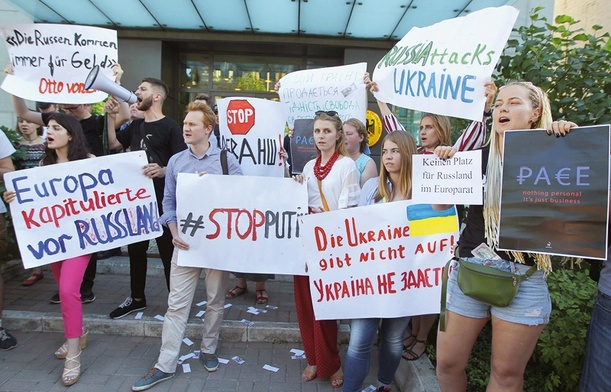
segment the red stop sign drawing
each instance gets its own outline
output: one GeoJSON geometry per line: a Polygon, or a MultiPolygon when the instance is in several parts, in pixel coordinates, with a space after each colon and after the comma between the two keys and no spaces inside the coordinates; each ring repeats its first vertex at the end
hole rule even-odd
{"type": "Polygon", "coordinates": [[[244,135],[248,133],[254,125],[255,121],[255,111],[253,106],[246,100],[231,100],[228,105],[227,112],[227,122],[230,132],[235,135],[244,135]]]}

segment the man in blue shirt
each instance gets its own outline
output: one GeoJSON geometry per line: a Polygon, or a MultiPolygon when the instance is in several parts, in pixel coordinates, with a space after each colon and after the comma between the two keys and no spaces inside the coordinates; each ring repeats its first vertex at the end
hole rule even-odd
{"type": "MultiPolygon", "coordinates": [[[[208,141],[215,124],[215,116],[212,110],[203,102],[196,101],[189,104],[183,124],[183,136],[188,149],[174,155],[167,164],[163,206],[163,214],[159,221],[168,227],[172,235],[175,249],[171,262],[170,289],[167,311],[164,318],[161,349],[157,362],[151,370],[131,387],[133,391],[142,391],[174,376],[191,305],[202,268],[177,266],[177,250],[188,251],[189,245],[181,239],[177,223],[176,208],[176,189],[178,173],[223,174],[221,162],[221,150],[208,141]]],[[[205,281],[207,296],[207,307],[204,323],[200,357],[206,369],[210,372],[215,371],[219,365],[216,351],[224,310],[225,290],[228,284],[229,272],[205,268],[205,281]]],[[[228,171],[228,175],[242,175],[242,171],[235,157],[226,153],[228,171]]]]}

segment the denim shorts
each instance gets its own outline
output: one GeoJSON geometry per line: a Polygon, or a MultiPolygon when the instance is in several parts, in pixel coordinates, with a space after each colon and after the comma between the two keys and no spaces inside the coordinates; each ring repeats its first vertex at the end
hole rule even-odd
{"type": "MultiPolygon", "coordinates": [[[[506,307],[494,307],[467,296],[460,289],[457,282],[459,263],[454,262],[447,286],[447,309],[460,315],[473,318],[487,318],[491,315],[504,321],[531,326],[544,324],[548,324],[551,311],[551,300],[543,270],[536,271],[529,279],[521,282],[517,295],[511,304],[506,307]]],[[[486,260],[472,257],[461,259],[477,264],[489,266],[500,270],[524,275],[530,266],[503,260],[486,260]]]]}

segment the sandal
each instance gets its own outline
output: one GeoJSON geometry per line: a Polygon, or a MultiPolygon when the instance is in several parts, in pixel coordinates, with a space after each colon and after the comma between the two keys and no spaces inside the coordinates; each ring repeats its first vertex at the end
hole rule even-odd
{"type": "Polygon", "coordinates": [[[265,289],[261,290],[256,290],[256,303],[259,304],[266,304],[268,301],[268,295],[265,289]]]}
{"type": "Polygon", "coordinates": [[[81,371],[80,357],[82,350],[77,355],[73,357],[66,357],[66,359],[62,376],[62,381],[65,386],[70,386],[76,383],[80,377],[81,371]],[[72,362],[77,363],[76,367],[70,369],[65,366],[72,362]]]}
{"type": "Polygon", "coordinates": [[[416,339],[414,343],[413,343],[411,347],[407,348],[403,351],[402,357],[408,361],[417,360],[426,352],[426,348],[427,342],[426,340],[420,340],[416,339]],[[420,343],[424,345],[424,347],[423,351],[419,354],[416,353],[413,349],[417,343],[420,343]]]}
{"type": "Polygon", "coordinates": [[[403,340],[403,348],[405,349],[412,346],[414,343],[417,337],[417,335],[411,334],[403,340]]]}
{"type": "Polygon", "coordinates": [[[31,275],[22,282],[22,286],[26,286],[27,287],[31,286],[43,278],[43,274],[41,273],[32,273],[31,275]]]}
{"type": "Polygon", "coordinates": [[[342,369],[340,368],[336,373],[332,375],[329,379],[333,388],[338,388],[342,387],[344,381],[344,377],[342,369]]]}
{"type": "Polygon", "coordinates": [[[225,297],[229,299],[233,299],[238,297],[244,294],[247,290],[247,288],[236,285],[235,287],[230,290],[226,293],[225,297]]]}
{"type": "Polygon", "coordinates": [[[306,382],[312,381],[313,380],[317,377],[316,372],[316,367],[314,366],[308,365],[304,370],[302,373],[302,380],[306,382]],[[310,369],[315,369],[313,370],[308,370],[310,369]]]}
{"type": "MultiPolygon", "coordinates": [[[[67,344],[68,344],[66,340],[62,346],[54,353],[57,359],[65,359],[67,355],[67,349],[68,351],[67,344]]],[[[85,349],[87,346],[88,330],[84,328],[84,333],[80,336],[79,341],[79,345],[81,350],[85,349]]]]}

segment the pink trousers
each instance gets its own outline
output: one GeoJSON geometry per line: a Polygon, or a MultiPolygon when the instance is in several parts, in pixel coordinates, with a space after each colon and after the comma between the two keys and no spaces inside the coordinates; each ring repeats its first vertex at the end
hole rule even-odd
{"type": "Polygon", "coordinates": [[[80,289],[81,283],[91,255],[85,255],[53,263],[50,266],[59,287],[60,302],[65,329],[65,336],[67,339],[81,337],[83,330],[83,316],[80,289]]]}

